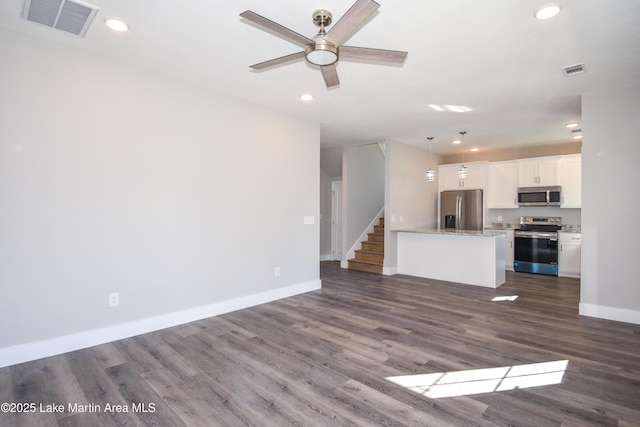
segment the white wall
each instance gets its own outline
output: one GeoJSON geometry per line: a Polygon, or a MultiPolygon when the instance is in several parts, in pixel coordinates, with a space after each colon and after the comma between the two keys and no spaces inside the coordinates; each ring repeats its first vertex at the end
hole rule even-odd
{"type": "Polygon", "coordinates": [[[361,235],[367,228],[378,212],[384,207],[385,189],[385,157],[377,144],[368,144],[363,146],[348,147],[344,153],[343,162],[343,199],[344,203],[343,228],[343,239],[345,243],[343,250],[343,261],[346,260],[348,251],[358,240],[361,235]]]}
{"type": "Polygon", "coordinates": [[[391,231],[403,228],[435,228],[437,221],[437,208],[438,188],[437,181],[429,182],[425,181],[425,172],[429,167],[437,171],[438,156],[432,155],[429,162],[429,152],[395,141],[386,141],[386,168],[385,225],[385,249],[384,270],[385,274],[394,274],[397,266],[397,235],[391,231]]]}
{"type": "Polygon", "coordinates": [[[395,141],[386,142],[387,150],[387,168],[389,187],[386,198],[387,212],[386,222],[390,229],[425,227],[435,228],[437,221],[437,209],[438,187],[437,181],[429,182],[425,181],[425,172],[430,167],[437,172],[437,156],[433,155],[429,163],[429,152],[395,141]]]}
{"type": "MultiPolygon", "coordinates": [[[[0,314],[0,365],[10,363],[12,356],[28,358],[46,352],[44,345],[34,349],[32,344],[80,334],[83,339],[102,333],[115,339],[128,331],[107,329],[154,319],[146,327],[163,327],[172,320],[166,316],[208,306],[224,312],[226,300],[242,307],[245,298],[256,303],[275,296],[319,287],[319,126],[200,88],[16,33],[0,30],[0,95],[0,291],[3,305],[0,314]],[[110,292],[120,293],[120,307],[108,308],[107,297],[110,292]],[[314,225],[303,225],[304,216],[315,216],[314,225]],[[281,269],[281,277],[274,277],[275,266],[281,269]]],[[[77,343],[58,346],[60,351],[67,350],[77,343]]]]}
{"type": "Polygon", "coordinates": [[[580,314],[636,323],[640,323],[640,287],[638,283],[638,259],[640,235],[636,217],[640,209],[640,191],[638,187],[638,167],[640,160],[640,86],[611,90],[600,90],[583,95],[582,104],[583,131],[584,137],[582,151],[583,190],[582,201],[582,270],[580,314]]]}

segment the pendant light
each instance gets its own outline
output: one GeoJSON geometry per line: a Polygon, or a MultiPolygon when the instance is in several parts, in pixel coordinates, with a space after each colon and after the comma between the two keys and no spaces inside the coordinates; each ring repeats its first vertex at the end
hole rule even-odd
{"type": "MultiPolygon", "coordinates": [[[[468,177],[468,171],[466,167],[464,165],[464,150],[463,148],[462,155],[462,162],[460,167],[458,171],[458,178],[461,180],[466,180],[468,177]]],[[[458,133],[461,135],[460,141],[462,142],[462,140],[464,136],[467,132],[466,131],[462,131],[458,133]]]]}
{"type": "MultiPolygon", "coordinates": [[[[431,182],[435,181],[435,172],[430,166],[429,168],[425,173],[425,177],[426,181],[431,182]]],[[[432,142],[431,141],[435,138],[433,137],[426,137],[429,142],[429,154],[428,161],[429,167],[431,164],[431,146],[432,142]]]]}

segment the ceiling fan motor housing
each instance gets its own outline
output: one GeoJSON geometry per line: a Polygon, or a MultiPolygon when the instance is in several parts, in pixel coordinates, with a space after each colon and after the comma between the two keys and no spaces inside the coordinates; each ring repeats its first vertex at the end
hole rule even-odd
{"type": "Polygon", "coordinates": [[[332,23],[332,13],[326,10],[322,9],[320,10],[316,10],[313,14],[313,21],[315,25],[321,28],[328,26],[332,23]]]}

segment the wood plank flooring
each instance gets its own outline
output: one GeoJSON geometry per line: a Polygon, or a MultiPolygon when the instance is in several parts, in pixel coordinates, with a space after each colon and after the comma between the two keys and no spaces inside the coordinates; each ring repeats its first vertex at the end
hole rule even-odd
{"type": "MultiPolygon", "coordinates": [[[[464,426],[640,426],[640,326],[578,316],[579,280],[508,272],[507,283],[496,290],[399,275],[390,277],[342,269],[334,262],[321,263],[322,290],[212,318],[71,353],[0,369],[0,402],[36,403],[35,413],[0,413],[1,426],[464,426]],[[463,387],[469,378],[458,381],[455,396],[434,397],[428,385],[414,392],[386,378],[406,375],[437,374],[440,381],[460,371],[500,368],[516,373],[523,365],[569,360],[558,384],[498,391],[485,390],[471,395],[463,387]],[[494,296],[519,295],[515,301],[492,302],[494,296]],[[46,408],[63,408],[62,412],[45,412],[46,408]]],[[[475,386],[493,382],[493,378],[467,382],[475,386]]]]}

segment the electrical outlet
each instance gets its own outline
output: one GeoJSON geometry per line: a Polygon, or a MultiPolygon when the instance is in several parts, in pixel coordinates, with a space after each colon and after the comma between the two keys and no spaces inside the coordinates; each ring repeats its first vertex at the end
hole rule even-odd
{"type": "Polygon", "coordinates": [[[110,293],[108,297],[108,303],[109,307],[114,307],[119,306],[119,293],[110,293]]]}
{"type": "Polygon", "coordinates": [[[279,277],[281,273],[280,268],[281,267],[275,267],[274,274],[275,277],[279,277]]]}
{"type": "Polygon", "coordinates": [[[499,214],[497,218],[500,223],[503,219],[504,218],[500,215],[499,214]]]}

